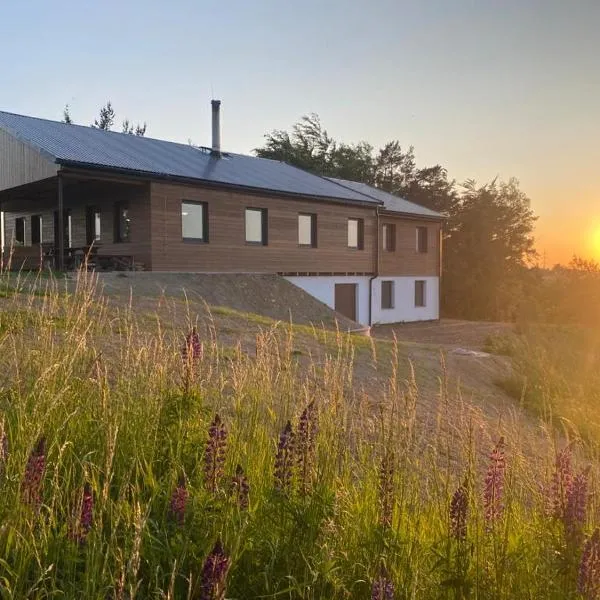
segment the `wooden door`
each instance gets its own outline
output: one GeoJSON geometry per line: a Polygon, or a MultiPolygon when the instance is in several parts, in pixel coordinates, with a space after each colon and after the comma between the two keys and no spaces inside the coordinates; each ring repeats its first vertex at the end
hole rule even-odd
{"type": "Polygon", "coordinates": [[[356,321],[357,298],[357,284],[350,283],[346,284],[335,284],[335,310],[345,316],[354,321],[356,321]]]}

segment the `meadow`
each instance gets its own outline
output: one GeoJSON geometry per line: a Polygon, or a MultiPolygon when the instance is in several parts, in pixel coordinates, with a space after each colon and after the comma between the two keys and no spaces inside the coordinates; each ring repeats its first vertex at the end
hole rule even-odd
{"type": "MultiPolygon", "coordinates": [[[[420,389],[400,342],[370,342],[341,333],[265,321],[257,324],[252,349],[224,343],[215,324],[190,310],[185,327],[177,327],[158,316],[140,315],[130,306],[115,307],[99,294],[93,276],[82,272],[74,290],[46,277],[24,287],[4,274],[0,330],[0,598],[225,599],[266,598],[339,599],[559,599],[600,597],[600,549],[597,448],[592,435],[580,433],[574,418],[562,427],[554,376],[538,375],[539,408],[552,398],[552,411],[539,409],[525,425],[515,419],[483,420],[441,370],[436,392],[420,389]],[[386,362],[387,382],[375,396],[354,383],[355,370],[366,359],[386,362]],[[324,350],[318,355],[306,350],[308,336],[324,350]]],[[[542,370],[552,364],[547,357],[535,364],[542,370]]],[[[579,389],[581,403],[593,387],[579,389]]]]}

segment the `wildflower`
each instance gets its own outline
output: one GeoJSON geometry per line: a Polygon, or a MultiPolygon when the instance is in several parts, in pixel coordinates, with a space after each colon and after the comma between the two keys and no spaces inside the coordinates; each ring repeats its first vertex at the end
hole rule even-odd
{"type": "Polygon", "coordinates": [[[505,469],[504,438],[501,437],[490,453],[489,460],[489,464],[485,479],[484,496],[484,503],[486,528],[489,532],[493,527],[496,521],[502,516],[503,508],[502,500],[504,485],[505,469]]]}
{"type": "Polygon", "coordinates": [[[219,483],[223,476],[223,470],[225,459],[227,432],[224,424],[218,414],[216,414],[209,428],[208,437],[205,449],[204,460],[204,468],[205,482],[209,490],[213,493],[217,491],[219,483]]]}
{"type": "Polygon", "coordinates": [[[21,485],[21,497],[23,502],[32,506],[38,510],[41,503],[41,487],[46,465],[46,442],[44,437],[40,437],[37,442],[35,447],[30,454],[25,470],[25,473],[21,485]]]}
{"type": "Polygon", "coordinates": [[[394,499],[393,495],[394,487],[394,454],[386,451],[379,468],[379,493],[380,515],[380,524],[384,527],[390,527],[392,522],[394,499]]]}
{"type": "Polygon", "coordinates": [[[314,463],[315,444],[317,427],[317,416],[314,401],[312,401],[303,411],[299,420],[295,446],[296,446],[300,484],[303,493],[306,494],[310,485],[314,463]]]}
{"type": "Polygon", "coordinates": [[[465,482],[454,492],[450,506],[450,528],[452,537],[459,541],[463,541],[466,537],[467,533],[468,494],[467,487],[465,482]]]}
{"type": "Polygon", "coordinates": [[[94,501],[92,489],[90,484],[86,483],[82,491],[81,500],[78,506],[78,513],[75,518],[75,524],[71,529],[69,533],[70,538],[80,544],[84,543],[87,536],[92,526],[94,501]]]}
{"type": "Polygon", "coordinates": [[[194,360],[198,359],[202,356],[203,348],[197,329],[193,327],[186,337],[184,346],[182,348],[181,352],[183,360],[187,360],[189,359],[194,360]]]}
{"type": "Polygon", "coordinates": [[[392,582],[389,578],[386,569],[382,566],[378,578],[373,581],[371,595],[371,600],[394,600],[394,586],[392,582]]]}
{"type": "Polygon", "coordinates": [[[237,464],[236,471],[232,479],[232,494],[241,510],[245,510],[248,508],[249,500],[249,485],[248,480],[241,465],[237,464]]]}
{"type": "Polygon", "coordinates": [[[289,420],[279,438],[275,463],[275,470],[274,474],[275,486],[277,490],[285,492],[289,490],[291,483],[293,462],[294,438],[291,422],[289,420]]]}
{"type": "Polygon", "coordinates": [[[592,535],[585,544],[579,567],[579,573],[577,586],[579,594],[581,594],[584,600],[596,600],[600,595],[600,529],[596,528],[592,535]]]}
{"type": "Polygon", "coordinates": [[[224,551],[219,539],[204,562],[201,575],[201,581],[200,600],[222,600],[225,598],[226,586],[226,579],[230,564],[230,560],[224,551]]]}
{"type": "Polygon", "coordinates": [[[550,490],[550,496],[548,500],[548,513],[556,519],[563,519],[565,515],[567,504],[567,497],[573,483],[571,446],[567,446],[557,454],[555,464],[555,471],[552,478],[552,482],[550,490]]]}
{"type": "Polygon", "coordinates": [[[185,478],[181,476],[178,481],[177,486],[172,493],[169,505],[169,513],[179,524],[183,524],[185,516],[186,505],[189,497],[189,494],[186,488],[185,478]]]}
{"type": "Polygon", "coordinates": [[[567,492],[564,520],[566,534],[568,539],[574,543],[578,543],[585,521],[587,504],[589,467],[573,478],[572,482],[567,492]]]}
{"type": "Polygon", "coordinates": [[[4,429],[4,424],[0,424],[0,477],[4,472],[5,468],[8,458],[9,451],[8,444],[8,438],[5,430],[4,429]]]}

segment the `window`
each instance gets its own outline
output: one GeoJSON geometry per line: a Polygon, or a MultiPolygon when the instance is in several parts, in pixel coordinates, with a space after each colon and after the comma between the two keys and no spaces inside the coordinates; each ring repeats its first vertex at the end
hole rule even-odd
{"type": "Polygon", "coordinates": [[[268,241],[268,216],[267,209],[255,208],[247,208],[245,212],[245,238],[247,243],[256,244],[267,245],[268,241]]]}
{"type": "Polygon", "coordinates": [[[394,281],[381,281],[381,309],[394,309],[394,281]]]}
{"type": "Polygon", "coordinates": [[[207,203],[203,202],[183,201],[181,210],[182,220],[182,237],[184,241],[208,242],[208,207],[207,203]]]}
{"type": "Polygon", "coordinates": [[[35,215],[31,217],[31,241],[32,245],[35,244],[41,244],[43,240],[42,239],[42,219],[41,215],[35,215]]]}
{"type": "Polygon", "coordinates": [[[426,307],[426,282],[422,280],[415,280],[415,307],[426,307]]]}
{"type": "Polygon", "coordinates": [[[15,243],[18,245],[25,245],[25,217],[20,217],[15,219],[15,227],[14,231],[15,243]]]}
{"type": "Polygon", "coordinates": [[[384,251],[388,251],[393,252],[396,248],[396,228],[394,224],[382,224],[382,247],[384,251]]]}
{"type": "Polygon", "coordinates": [[[115,242],[129,242],[131,239],[131,221],[129,209],[127,203],[117,203],[115,206],[115,242]]]}
{"type": "Polygon", "coordinates": [[[317,218],[316,214],[298,214],[298,245],[316,247],[317,245],[317,218]]]}
{"type": "Polygon", "coordinates": [[[348,221],[348,247],[350,248],[363,249],[364,245],[364,223],[363,219],[349,218],[348,221]]]}
{"type": "Polygon", "coordinates": [[[91,245],[100,242],[101,238],[101,213],[99,209],[93,206],[87,208],[86,215],[86,241],[88,245],[91,245]]]}
{"type": "Polygon", "coordinates": [[[428,227],[416,227],[417,237],[417,252],[422,253],[426,253],[428,250],[428,227]]]}

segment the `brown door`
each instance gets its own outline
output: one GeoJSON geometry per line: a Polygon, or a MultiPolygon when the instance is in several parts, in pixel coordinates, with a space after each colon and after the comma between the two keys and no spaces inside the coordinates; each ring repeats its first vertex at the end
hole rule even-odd
{"type": "Polygon", "coordinates": [[[335,310],[352,320],[356,322],[356,296],[357,284],[335,284],[335,310]]]}

